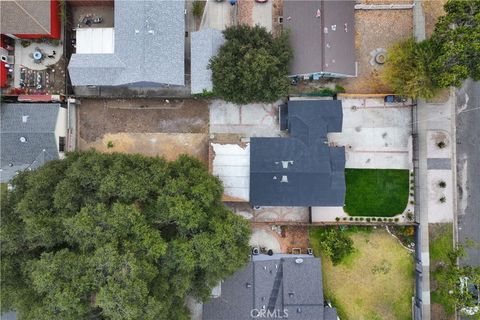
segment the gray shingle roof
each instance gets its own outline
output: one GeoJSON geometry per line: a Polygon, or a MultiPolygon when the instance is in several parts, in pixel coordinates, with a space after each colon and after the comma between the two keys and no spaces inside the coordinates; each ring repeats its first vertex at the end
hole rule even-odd
{"type": "Polygon", "coordinates": [[[134,84],[157,84],[184,85],[184,79],[185,13],[184,15],[185,5],[184,0],[120,0],[115,2],[115,37],[114,54],[73,54],[68,67],[71,81],[74,86],[94,85],[99,86],[116,86],[134,84]]]}
{"type": "Polygon", "coordinates": [[[0,144],[1,148],[0,161],[1,170],[0,175],[0,181],[5,182],[9,180],[19,171],[29,168],[35,169],[42,165],[47,161],[58,158],[58,153],[57,144],[55,138],[55,130],[60,104],[22,103],[17,104],[2,104],[0,111],[1,119],[0,144]]]}
{"type": "Polygon", "coordinates": [[[222,32],[218,30],[208,28],[210,29],[205,29],[192,33],[191,42],[191,93],[194,94],[203,92],[203,90],[212,91],[213,87],[211,78],[212,72],[208,67],[209,62],[212,57],[216,55],[219,49],[225,41],[222,32]]]}
{"type": "Polygon", "coordinates": [[[0,1],[0,11],[1,15],[0,20],[0,31],[4,34],[49,34],[51,29],[51,0],[38,0],[34,1],[30,0],[16,0],[14,1],[0,1]]]}
{"type": "Polygon", "coordinates": [[[354,10],[355,1],[349,0],[285,0],[283,6],[284,28],[291,30],[290,40],[294,51],[294,57],[289,70],[291,75],[299,75],[324,72],[347,75],[356,75],[356,68],[354,10]]]}
{"type": "Polygon", "coordinates": [[[344,175],[345,161],[344,148],[328,147],[327,132],[340,132],[342,127],[343,114],[340,100],[306,100],[304,101],[289,101],[287,107],[288,118],[287,120],[290,137],[260,138],[251,138],[250,153],[250,203],[259,206],[340,206],[344,205],[345,189],[345,179],[344,175]]]}
{"type": "Polygon", "coordinates": [[[271,307],[278,312],[288,311],[288,319],[322,320],[324,316],[324,306],[321,266],[320,260],[311,256],[301,255],[303,262],[299,264],[294,261],[299,256],[274,255],[257,259],[255,255],[252,261],[245,267],[239,270],[231,277],[221,283],[221,295],[203,305],[203,320],[243,320],[252,319],[251,314],[252,309],[261,310],[265,305],[265,309],[271,307]]]}

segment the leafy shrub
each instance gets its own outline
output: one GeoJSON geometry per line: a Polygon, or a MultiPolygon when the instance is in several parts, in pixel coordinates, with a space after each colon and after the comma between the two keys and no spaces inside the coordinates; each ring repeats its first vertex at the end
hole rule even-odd
{"type": "Polygon", "coordinates": [[[203,3],[202,5],[201,1],[194,1],[192,5],[192,15],[197,18],[202,16],[203,12],[203,3]]]}
{"type": "Polygon", "coordinates": [[[342,231],[337,228],[326,228],[322,229],[319,229],[315,235],[321,245],[321,249],[326,256],[330,257],[334,265],[338,264],[345,257],[350,254],[354,250],[353,245],[353,240],[349,237],[347,233],[342,231]]]}

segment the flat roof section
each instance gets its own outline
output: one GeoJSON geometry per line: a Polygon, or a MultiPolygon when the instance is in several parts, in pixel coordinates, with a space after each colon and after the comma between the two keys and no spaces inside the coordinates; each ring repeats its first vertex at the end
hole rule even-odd
{"type": "Polygon", "coordinates": [[[80,28],[76,30],[76,54],[114,54],[114,28],[80,28]]]}
{"type": "Polygon", "coordinates": [[[250,145],[248,144],[244,147],[237,144],[230,144],[210,143],[213,150],[212,161],[212,173],[222,181],[224,188],[224,201],[241,202],[248,202],[249,200],[250,149],[250,145]]]}

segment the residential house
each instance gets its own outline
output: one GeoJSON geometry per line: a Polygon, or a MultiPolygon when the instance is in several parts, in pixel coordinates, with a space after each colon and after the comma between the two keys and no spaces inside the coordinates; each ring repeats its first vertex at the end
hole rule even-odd
{"type": "Polygon", "coordinates": [[[357,67],[355,49],[355,25],[354,10],[355,0],[284,0],[283,5],[283,22],[284,28],[290,30],[290,39],[294,52],[294,57],[290,67],[290,75],[295,76],[332,77],[345,77],[357,75],[357,67]]]}
{"type": "Polygon", "coordinates": [[[13,178],[18,172],[25,170],[32,170],[41,166],[50,160],[58,159],[63,157],[66,150],[67,136],[67,109],[60,104],[56,103],[17,103],[13,104],[5,103],[0,107],[0,146],[1,150],[0,157],[0,182],[6,182],[13,178]]]}
{"type": "Polygon", "coordinates": [[[105,87],[147,87],[184,86],[185,79],[185,2],[181,0],[171,1],[153,0],[123,1],[119,0],[114,2],[114,28],[107,30],[100,28],[86,30],[82,28],[77,29],[76,53],[72,55],[68,68],[71,82],[75,90],[79,88],[90,89],[105,87]]]}
{"type": "Polygon", "coordinates": [[[250,177],[249,202],[255,206],[300,206],[304,207],[319,206],[343,206],[345,197],[345,151],[343,147],[329,146],[327,136],[328,132],[341,132],[343,115],[341,100],[290,100],[287,104],[281,107],[280,118],[281,129],[287,129],[290,135],[286,137],[255,137],[250,139],[250,177]]]}
{"type": "Polygon", "coordinates": [[[232,276],[221,282],[219,286],[213,290],[215,294],[209,302],[203,305],[203,320],[243,320],[267,318],[280,318],[297,320],[337,320],[337,309],[324,306],[321,260],[309,255],[297,255],[275,254],[271,256],[265,255],[254,255],[249,263],[232,276]]]}

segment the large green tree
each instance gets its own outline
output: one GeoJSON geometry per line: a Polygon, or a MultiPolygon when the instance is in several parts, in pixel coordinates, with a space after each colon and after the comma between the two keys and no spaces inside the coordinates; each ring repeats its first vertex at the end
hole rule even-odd
{"type": "Polygon", "coordinates": [[[273,102],[288,93],[289,82],[288,77],[288,66],[293,55],[289,42],[288,33],[284,32],[277,37],[273,37],[265,28],[258,26],[252,27],[245,25],[228,27],[223,33],[226,41],[216,56],[211,59],[209,67],[212,71],[212,79],[215,94],[228,101],[236,103],[263,102],[273,102]]]}
{"type": "Polygon", "coordinates": [[[436,51],[436,58],[432,67],[434,71],[432,74],[433,80],[443,87],[452,86],[460,86],[463,80],[469,77],[475,80],[480,80],[480,0],[448,0],[444,7],[446,14],[438,20],[435,26],[435,30],[430,41],[437,43],[439,47],[436,51]]]}
{"type": "Polygon", "coordinates": [[[415,42],[414,38],[409,38],[396,43],[389,49],[388,54],[387,62],[383,71],[382,76],[396,94],[418,98],[432,98],[438,90],[437,86],[431,78],[430,66],[435,58],[433,57],[435,49],[430,41],[424,41],[420,43],[415,42]]]}
{"type": "Polygon", "coordinates": [[[432,98],[439,89],[451,86],[460,86],[464,80],[470,77],[476,80],[480,80],[480,0],[448,0],[444,6],[446,14],[437,21],[432,37],[420,42],[416,42],[412,39],[403,40],[393,45],[388,52],[388,56],[383,74],[383,78],[395,93],[416,98],[432,98]]]}
{"type": "Polygon", "coordinates": [[[160,158],[150,158],[138,155],[87,153],[72,153],[66,159],[50,162],[36,171],[22,173],[14,179],[12,192],[2,188],[1,205],[2,214],[1,233],[1,293],[2,311],[15,309],[23,319],[189,319],[184,300],[188,294],[203,300],[208,298],[212,287],[248,261],[249,226],[245,220],[229,211],[221,202],[223,189],[219,180],[208,173],[203,164],[191,157],[183,156],[173,162],[167,162],[160,158]]]}

